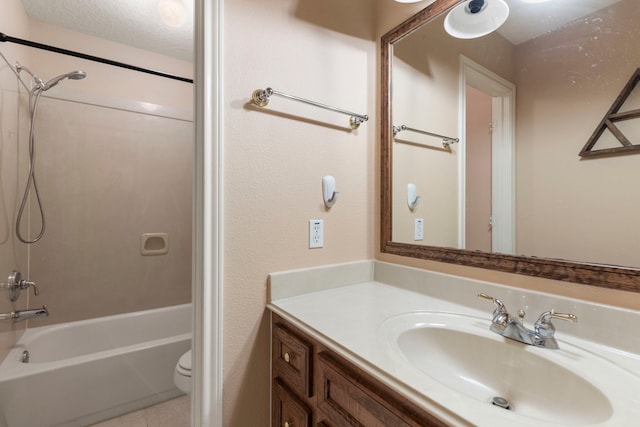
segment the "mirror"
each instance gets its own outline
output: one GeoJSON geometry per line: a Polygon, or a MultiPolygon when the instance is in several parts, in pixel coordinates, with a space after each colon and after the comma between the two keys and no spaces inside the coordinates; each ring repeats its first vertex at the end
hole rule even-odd
{"type": "Polygon", "coordinates": [[[433,3],[382,37],[381,49],[382,252],[640,292],[640,259],[634,213],[638,207],[634,199],[638,154],[619,154],[620,141],[616,129],[632,144],[640,144],[640,121],[635,113],[640,109],[640,88],[635,88],[640,55],[637,48],[639,11],[634,0],[549,0],[545,1],[507,0],[511,16],[497,31],[476,39],[453,38],[444,31],[445,15],[462,1],[443,0],[433,3]],[[586,143],[598,132],[615,102],[623,97],[619,110],[614,127],[606,127],[585,156],[586,143]]]}

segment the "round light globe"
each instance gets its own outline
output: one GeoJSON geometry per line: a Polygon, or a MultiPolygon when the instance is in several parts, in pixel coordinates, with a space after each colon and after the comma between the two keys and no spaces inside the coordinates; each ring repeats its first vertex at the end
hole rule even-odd
{"type": "Polygon", "coordinates": [[[163,22],[167,25],[173,27],[180,27],[186,22],[186,8],[184,4],[181,0],[159,0],[158,5],[158,12],[163,22]]]}
{"type": "Polygon", "coordinates": [[[470,12],[468,6],[469,2],[462,3],[452,9],[446,17],[444,22],[444,26],[447,33],[454,37],[462,39],[468,39],[477,38],[486,35],[495,31],[505,22],[509,15],[509,6],[502,0],[485,0],[485,4],[479,12],[475,13],[470,12]]]}
{"type": "Polygon", "coordinates": [[[435,2],[435,0],[395,0],[396,2],[401,3],[416,3],[424,1],[426,6],[427,6],[430,4],[435,2]]]}

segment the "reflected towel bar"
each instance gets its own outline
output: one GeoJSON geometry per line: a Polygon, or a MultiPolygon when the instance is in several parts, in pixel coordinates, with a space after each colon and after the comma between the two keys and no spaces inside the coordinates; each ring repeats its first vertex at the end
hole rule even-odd
{"type": "Polygon", "coordinates": [[[368,120],[368,115],[364,115],[355,113],[317,102],[309,100],[296,96],[283,93],[272,89],[269,87],[263,90],[258,88],[252,93],[252,102],[259,107],[264,107],[268,105],[270,96],[275,95],[301,102],[332,111],[351,116],[349,121],[351,129],[357,129],[363,122],[368,120]]]}
{"type": "Polygon", "coordinates": [[[400,132],[405,130],[422,134],[439,138],[443,139],[442,143],[444,148],[449,148],[450,144],[458,143],[460,138],[454,138],[446,136],[425,131],[413,128],[407,127],[405,124],[400,126],[393,126],[393,133],[394,137],[400,132]]]}

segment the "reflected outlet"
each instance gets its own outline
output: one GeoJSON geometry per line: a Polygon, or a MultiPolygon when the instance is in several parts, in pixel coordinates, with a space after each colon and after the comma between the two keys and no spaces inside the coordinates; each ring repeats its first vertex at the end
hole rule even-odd
{"type": "Polygon", "coordinates": [[[424,222],[423,218],[417,218],[415,219],[414,230],[414,240],[416,241],[420,241],[424,239],[424,222]]]}

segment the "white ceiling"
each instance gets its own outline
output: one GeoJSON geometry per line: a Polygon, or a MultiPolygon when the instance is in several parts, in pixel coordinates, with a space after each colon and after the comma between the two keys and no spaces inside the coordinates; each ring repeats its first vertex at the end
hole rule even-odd
{"type": "MultiPolygon", "coordinates": [[[[188,61],[193,61],[193,0],[182,0],[187,8],[187,18],[184,24],[178,28],[167,26],[161,19],[158,12],[158,0],[21,0],[30,18],[65,27],[77,31],[188,61]]],[[[621,0],[551,0],[535,3],[525,0],[505,0],[510,7],[510,17],[498,32],[513,43],[517,44],[545,33],[615,3],[621,0]]]]}
{"type": "Polygon", "coordinates": [[[187,16],[184,24],[177,28],[164,24],[158,12],[158,0],[21,0],[29,17],[38,20],[65,27],[83,33],[103,38],[188,61],[193,61],[193,0],[183,0],[187,11],[187,16]]]}

